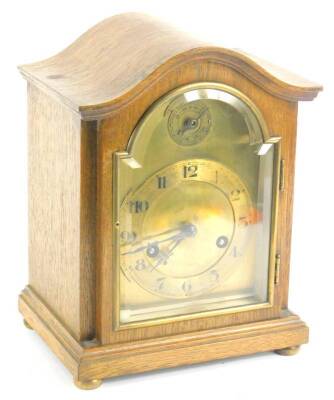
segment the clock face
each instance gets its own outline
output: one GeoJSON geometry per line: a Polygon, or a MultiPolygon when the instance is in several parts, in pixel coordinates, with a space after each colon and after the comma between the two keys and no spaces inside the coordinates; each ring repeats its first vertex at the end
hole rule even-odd
{"type": "Polygon", "coordinates": [[[119,280],[119,308],[118,324],[162,323],[164,319],[191,317],[212,312],[218,313],[231,309],[269,304],[272,225],[274,204],[273,200],[275,175],[274,161],[275,146],[272,142],[265,143],[265,126],[258,111],[247,98],[230,88],[217,84],[201,83],[176,90],[157,102],[145,115],[133,134],[128,153],[116,153],[117,171],[114,189],[118,195],[115,204],[115,262],[118,266],[119,280]]]}
{"type": "Polygon", "coordinates": [[[121,219],[131,221],[127,230],[121,232],[121,263],[124,273],[139,284],[143,289],[162,297],[181,298],[193,297],[209,292],[219,284],[221,278],[226,276],[237,259],[235,252],[245,252],[251,231],[247,229],[252,202],[247,189],[238,176],[223,165],[212,160],[198,159],[191,159],[171,164],[150,177],[126,198],[121,208],[121,219]]]}

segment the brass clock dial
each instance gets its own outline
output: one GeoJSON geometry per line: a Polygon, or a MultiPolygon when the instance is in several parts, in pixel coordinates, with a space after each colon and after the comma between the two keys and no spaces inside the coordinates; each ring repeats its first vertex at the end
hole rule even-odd
{"type": "Polygon", "coordinates": [[[128,195],[121,208],[121,217],[123,221],[131,221],[130,226],[123,225],[121,233],[121,261],[122,269],[129,279],[133,279],[144,289],[162,297],[180,298],[197,296],[213,289],[233,272],[233,266],[237,259],[235,252],[243,252],[247,242],[249,212],[251,208],[251,200],[247,189],[238,176],[221,164],[210,160],[192,159],[172,164],[154,174],[135,190],[128,195]]]}
{"type": "Polygon", "coordinates": [[[233,89],[215,83],[200,83],[177,89],[155,103],[146,113],[134,132],[129,145],[129,152],[120,155],[117,189],[117,231],[116,252],[120,283],[120,324],[160,321],[164,318],[180,317],[258,304],[267,304],[269,296],[269,273],[272,208],[274,153],[274,143],[265,143],[261,122],[261,117],[249,100],[233,89]]]}

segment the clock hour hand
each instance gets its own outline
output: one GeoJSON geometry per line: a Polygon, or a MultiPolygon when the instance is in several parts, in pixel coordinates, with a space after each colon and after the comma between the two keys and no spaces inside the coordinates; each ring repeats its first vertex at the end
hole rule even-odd
{"type": "MultiPolygon", "coordinates": [[[[148,250],[148,255],[154,256],[153,255],[155,254],[150,254],[150,249],[152,249],[156,248],[159,244],[169,241],[176,240],[179,236],[180,238],[181,233],[178,233],[163,239],[157,240],[153,242],[148,242],[150,243],[137,247],[136,249],[130,250],[121,254],[122,255],[134,254],[145,250],[148,250]]],[[[156,236],[160,236],[163,234],[157,234],[159,235],[154,235],[154,238],[156,236]]],[[[150,237],[151,238],[153,238],[153,236],[150,237]]]]}
{"type": "Polygon", "coordinates": [[[183,240],[185,237],[194,236],[197,232],[196,227],[192,224],[185,223],[180,228],[174,229],[169,230],[149,237],[150,238],[161,236],[168,232],[179,231],[178,233],[163,239],[158,240],[153,242],[146,245],[143,245],[133,250],[128,251],[121,254],[122,255],[134,254],[142,251],[146,250],[148,256],[153,257],[157,256],[159,253],[159,249],[158,245],[165,242],[172,241],[178,241],[179,239],[183,240]]]}
{"type": "Polygon", "coordinates": [[[153,257],[155,253],[159,251],[158,245],[165,242],[172,241],[176,240],[181,237],[182,238],[183,236],[180,232],[179,234],[173,235],[167,238],[152,242],[148,243],[147,245],[143,245],[133,250],[128,251],[120,254],[123,255],[134,254],[142,251],[147,250],[149,256],[153,257]]]}
{"type": "Polygon", "coordinates": [[[131,250],[120,254],[123,255],[134,254],[142,251],[146,249],[147,249],[148,245],[143,245],[145,246],[141,246],[133,250],[131,250]]]}
{"type": "Polygon", "coordinates": [[[176,228],[173,228],[151,235],[144,237],[141,241],[149,240],[160,236],[166,235],[170,233],[176,232],[180,232],[182,229],[182,225],[180,228],[180,226],[176,228]]]}

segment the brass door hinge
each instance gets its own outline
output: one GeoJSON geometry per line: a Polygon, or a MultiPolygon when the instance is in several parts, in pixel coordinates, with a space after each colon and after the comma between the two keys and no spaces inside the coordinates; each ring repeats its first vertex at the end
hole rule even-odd
{"type": "Polygon", "coordinates": [[[280,254],[276,254],[275,259],[275,270],[274,283],[276,286],[279,282],[280,276],[280,272],[281,258],[280,254]]]}
{"type": "Polygon", "coordinates": [[[283,159],[281,159],[280,163],[279,180],[279,190],[283,192],[285,187],[285,160],[283,159]]]}

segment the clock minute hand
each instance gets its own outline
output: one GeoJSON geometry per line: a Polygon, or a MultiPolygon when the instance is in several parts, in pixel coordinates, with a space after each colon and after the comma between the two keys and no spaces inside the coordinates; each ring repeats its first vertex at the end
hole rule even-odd
{"type": "MultiPolygon", "coordinates": [[[[133,250],[128,251],[121,254],[122,255],[134,254],[148,249],[152,245],[156,246],[159,244],[169,241],[177,241],[180,239],[182,240],[187,237],[194,236],[196,235],[197,231],[195,225],[188,223],[184,223],[180,228],[174,230],[176,230],[180,231],[180,232],[167,238],[166,238],[159,240],[153,242],[155,243],[148,243],[147,245],[143,245],[133,250]]],[[[165,232],[170,232],[175,231],[172,229],[168,231],[165,232]]],[[[156,236],[160,236],[163,234],[157,234],[159,235],[154,235],[156,236]]],[[[152,235],[151,238],[153,237],[152,235]]]]}
{"type": "Polygon", "coordinates": [[[133,250],[131,250],[120,254],[123,255],[134,254],[141,251],[145,250],[147,247],[147,245],[143,246],[141,246],[133,250]]]}
{"type": "Polygon", "coordinates": [[[141,240],[147,240],[160,236],[168,234],[174,232],[183,230],[182,229],[182,225],[180,228],[180,226],[176,228],[173,228],[151,235],[145,237],[141,240]]]}
{"type": "MultiPolygon", "coordinates": [[[[148,245],[143,245],[133,250],[131,250],[120,254],[123,255],[134,254],[145,250],[152,244],[150,243],[146,244],[148,245]]],[[[181,233],[178,233],[167,238],[156,241],[153,242],[154,245],[173,240],[175,240],[180,237],[181,233]]]]}

